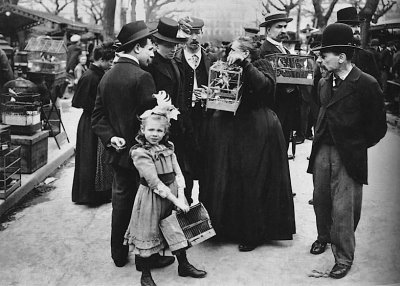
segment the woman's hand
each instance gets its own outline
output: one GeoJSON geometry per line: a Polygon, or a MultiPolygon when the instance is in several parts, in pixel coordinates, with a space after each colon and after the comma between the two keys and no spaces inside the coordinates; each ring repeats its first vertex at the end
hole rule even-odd
{"type": "Polygon", "coordinates": [[[241,62],[245,59],[245,54],[240,52],[230,52],[227,58],[227,62],[230,66],[231,65],[238,61],[241,62]]]}

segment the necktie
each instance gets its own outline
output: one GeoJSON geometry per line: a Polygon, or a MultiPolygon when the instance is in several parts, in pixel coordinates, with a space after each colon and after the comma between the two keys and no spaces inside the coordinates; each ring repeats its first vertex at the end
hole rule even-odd
{"type": "Polygon", "coordinates": [[[194,68],[195,69],[198,67],[199,63],[199,58],[198,56],[194,54],[192,57],[192,60],[194,68]]]}
{"type": "Polygon", "coordinates": [[[338,88],[342,81],[340,78],[341,77],[335,77],[334,82],[335,80],[335,87],[338,88]]]}

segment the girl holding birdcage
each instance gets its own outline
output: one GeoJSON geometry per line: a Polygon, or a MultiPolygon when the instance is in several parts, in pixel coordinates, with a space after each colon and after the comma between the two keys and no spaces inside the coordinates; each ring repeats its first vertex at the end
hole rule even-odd
{"type": "Polygon", "coordinates": [[[205,152],[205,180],[200,186],[199,199],[204,205],[209,213],[218,237],[239,242],[239,251],[249,251],[266,241],[274,239],[291,239],[295,231],[295,223],[292,193],[285,141],[279,120],[274,112],[270,109],[274,101],[275,76],[269,63],[263,59],[257,59],[257,44],[249,37],[240,37],[233,42],[227,61],[229,65],[235,64],[242,68],[242,83],[241,90],[242,94],[240,104],[235,113],[226,110],[213,110],[207,124],[205,152]]]}
{"type": "MultiPolygon", "coordinates": [[[[132,212],[131,220],[125,235],[125,242],[137,256],[136,262],[138,270],[142,270],[141,285],[155,285],[150,272],[151,264],[151,256],[166,248],[167,244],[160,228],[160,221],[170,215],[174,207],[188,213],[189,209],[184,193],[185,182],[174,151],[174,145],[168,141],[168,135],[171,117],[176,120],[179,113],[173,105],[158,106],[143,113],[140,117],[142,124],[137,139],[138,144],[132,147],[130,152],[133,162],[141,177],[132,212]]],[[[174,252],[179,262],[178,275],[185,277],[201,278],[206,276],[206,272],[197,269],[187,261],[185,250],[180,249],[174,252]]]]}

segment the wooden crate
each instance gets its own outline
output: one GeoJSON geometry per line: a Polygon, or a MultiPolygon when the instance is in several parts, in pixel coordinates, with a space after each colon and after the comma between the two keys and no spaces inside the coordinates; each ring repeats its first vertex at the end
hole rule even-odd
{"type": "Polygon", "coordinates": [[[47,164],[48,156],[48,143],[49,131],[39,131],[34,134],[29,136],[25,135],[11,135],[11,141],[13,145],[21,145],[21,173],[26,174],[32,173],[41,167],[47,164]]]}

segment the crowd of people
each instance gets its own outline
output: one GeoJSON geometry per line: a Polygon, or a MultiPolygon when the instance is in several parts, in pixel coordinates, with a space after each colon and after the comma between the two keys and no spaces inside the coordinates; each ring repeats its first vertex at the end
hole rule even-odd
{"type": "Polygon", "coordinates": [[[179,248],[166,242],[160,222],[175,210],[188,211],[193,202],[193,182],[197,179],[199,186],[199,200],[208,211],[219,241],[232,241],[238,243],[238,251],[251,251],[270,240],[291,240],[296,232],[292,186],[288,161],[288,148],[293,139],[293,130],[305,135],[308,128],[307,124],[295,126],[302,114],[306,121],[311,113],[314,135],[308,170],[314,177],[313,203],[317,224],[318,237],[309,250],[314,255],[323,253],[328,243],[332,245],[335,264],[330,273],[331,278],[342,278],[348,273],[354,260],[355,232],[360,216],[363,184],[367,184],[367,149],[377,144],[386,132],[386,122],[383,92],[373,66],[363,64],[377,64],[373,57],[369,63],[370,52],[361,49],[357,43],[360,21],[355,8],[346,8],[338,11],[338,22],[327,26],[320,41],[313,48],[314,85],[307,87],[291,84],[277,83],[274,70],[265,55],[291,53],[284,45],[287,25],[293,19],[284,14],[268,15],[260,26],[265,28],[266,33],[263,41],[258,37],[244,35],[233,40],[219,56],[202,47],[204,20],[187,17],[177,21],[164,17],[160,18],[156,29],[151,29],[142,21],[131,22],[123,26],[117,37],[118,45],[104,44],[94,48],[92,64],[78,81],[72,105],[84,109],[78,128],[76,164],[72,197],[73,202],[88,204],[108,202],[111,195],[112,209],[111,232],[111,256],[117,267],[123,267],[128,262],[129,250],[133,251],[137,270],[142,272],[141,285],[155,285],[151,272],[152,268],[164,267],[178,260],[178,276],[202,278],[208,274],[189,263],[186,252],[188,247],[179,248]],[[205,109],[205,99],[212,91],[207,85],[211,65],[221,59],[240,68],[242,75],[240,105],[235,113],[216,109],[205,109]],[[170,247],[174,256],[159,255],[166,247],[170,247]]]}

